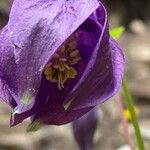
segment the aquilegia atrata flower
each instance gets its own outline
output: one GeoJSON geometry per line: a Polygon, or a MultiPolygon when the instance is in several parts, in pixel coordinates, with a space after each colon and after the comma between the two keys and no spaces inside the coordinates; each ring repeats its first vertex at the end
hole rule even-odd
{"type": "Polygon", "coordinates": [[[14,0],[8,23],[3,29],[0,34],[0,98],[4,101],[12,108],[11,125],[15,125],[21,122],[26,118],[31,117],[32,121],[44,124],[55,124],[59,125],[71,122],[79,118],[99,104],[103,102],[115,94],[119,88],[122,77],[124,65],[124,60],[121,50],[118,45],[109,35],[106,10],[98,0],[18,0],[14,0]]]}

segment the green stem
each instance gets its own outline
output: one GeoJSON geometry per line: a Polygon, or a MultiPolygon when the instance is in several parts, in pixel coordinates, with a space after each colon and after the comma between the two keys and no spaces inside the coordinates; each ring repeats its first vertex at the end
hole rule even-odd
{"type": "Polygon", "coordinates": [[[124,76],[122,83],[122,87],[124,92],[125,100],[126,103],[129,111],[131,115],[131,121],[133,125],[135,133],[136,140],[138,147],[139,150],[145,150],[144,146],[144,142],[142,137],[141,134],[139,126],[136,115],[134,109],[133,105],[133,101],[130,93],[128,87],[127,82],[125,77],[124,76]]]}

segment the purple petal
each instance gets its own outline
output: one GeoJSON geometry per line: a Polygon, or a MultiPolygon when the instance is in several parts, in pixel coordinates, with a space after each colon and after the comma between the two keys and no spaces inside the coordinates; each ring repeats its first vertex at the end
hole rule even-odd
{"type": "MultiPolygon", "coordinates": [[[[58,88],[51,85],[45,85],[48,91],[52,91],[48,94],[44,94],[48,96],[47,100],[36,113],[33,117],[33,121],[37,121],[41,122],[45,124],[62,124],[67,123],[74,120],[83,115],[92,108],[96,105],[103,102],[112,96],[116,93],[120,85],[122,77],[124,65],[124,59],[120,49],[114,40],[110,39],[108,32],[107,25],[107,17],[104,9],[102,5],[77,29],[81,31],[79,35],[79,43],[78,41],[81,57],[85,65],[86,66],[78,70],[82,70],[80,76],[71,84],[70,80],[68,85],[65,85],[65,88],[63,92],[57,92],[58,88]],[[63,103],[68,103],[69,106],[67,110],[64,110],[63,103]]],[[[40,92],[43,93],[42,90],[45,88],[42,88],[40,92]]],[[[80,65],[79,64],[78,69],[80,65]]]]}
{"type": "MultiPolygon", "coordinates": [[[[96,45],[99,39],[99,37],[101,33],[101,28],[89,17],[78,29],[76,32],[78,33],[79,31],[78,38],[78,48],[81,56],[81,60],[75,68],[77,72],[77,76],[76,78],[72,80],[68,80],[68,82],[64,85],[64,89],[60,91],[58,88],[56,83],[51,83],[43,78],[43,79],[41,83],[41,87],[39,91],[40,93],[38,97],[42,96],[46,98],[43,99],[47,99],[46,102],[41,105],[41,107],[36,113],[33,118],[33,120],[37,120],[46,124],[51,124],[55,121],[55,124],[62,124],[70,122],[70,120],[74,120],[75,118],[79,117],[92,108],[86,108],[83,110],[70,111],[66,111],[63,105],[66,98],[69,94],[72,89],[79,80],[81,77],[87,65],[92,53],[94,48],[96,45]],[[92,26],[90,28],[85,30],[83,26],[88,26],[88,25],[92,26]],[[88,36],[88,44],[84,44],[84,40],[85,41],[87,40],[86,36],[88,36]],[[55,113],[55,118],[55,119],[50,116],[54,116],[53,113],[55,113]],[[57,118],[58,115],[61,119],[57,118]],[[56,110],[53,109],[56,108],[56,110]]],[[[76,33],[72,33],[75,34],[77,34],[76,33]]]]}
{"type": "MultiPolygon", "coordinates": [[[[71,116],[72,113],[68,112],[65,111],[63,104],[65,100],[65,99],[74,86],[79,80],[90,58],[94,48],[98,41],[99,37],[101,33],[101,27],[98,26],[94,21],[92,17],[91,15],[73,34],[79,33],[78,34],[78,47],[82,60],[78,65],[75,65],[75,68],[78,73],[77,72],[77,77],[73,80],[69,80],[64,84],[65,88],[61,90],[59,90],[57,84],[55,83],[50,82],[45,79],[45,77],[44,72],[42,79],[39,91],[34,105],[32,109],[31,110],[20,115],[15,115],[13,124],[15,125],[16,124],[22,121],[28,116],[29,116],[34,112],[36,111],[33,121],[37,119],[40,120],[39,118],[43,118],[41,120],[42,123],[44,120],[44,123],[51,124],[52,121],[50,116],[53,115],[53,111],[52,105],[54,108],[61,109],[58,111],[57,109],[57,115],[60,116],[60,113],[64,121],[58,119],[58,121],[55,117],[55,123],[58,124],[63,124],[64,122],[68,123],[71,119],[71,117],[73,121],[73,118],[77,118],[77,112],[74,117],[71,116]],[[85,36],[85,39],[88,35],[88,45],[85,46],[85,45],[80,42],[85,36]],[[92,26],[90,28],[85,30],[85,26],[90,26],[88,25],[92,26]],[[50,115],[45,115],[45,111],[48,114],[50,115]],[[70,113],[70,118],[65,116],[69,116],[70,113]],[[81,46],[84,45],[84,48],[81,46]],[[86,54],[85,52],[86,49],[86,54]]],[[[79,113],[78,116],[81,116],[81,113],[79,113]]],[[[86,113],[85,112],[84,110],[82,114],[86,113]]],[[[90,110],[89,108],[85,110],[90,110]]]]}
{"type": "Polygon", "coordinates": [[[81,150],[92,150],[94,146],[93,144],[94,134],[96,130],[98,123],[99,120],[97,111],[98,110],[94,109],[92,110],[85,115],[79,119],[73,122],[72,124],[74,136],[81,150]]]}
{"type": "Polygon", "coordinates": [[[0,89],[2,89],[0,96],[9,104],[14,108],[14,112],[12,113],[11,124],[15,125],[21,122],[26,118],[32,115],[32,120],[47,124],[65,124],[77,119],[89,111],[98,104],[102,103],[116,93],[120,85],[124,67],[124,59],[121,50],[116,42],[110,38],[108,31],[107,18],[106,12],[102,4],[100,6],[96,11],[94,11],[99,5],[98,0],[75,0],[71,1],[61,0],[15,0],[13,6],[11,13],[7,31],[1,32],[0,41],[5,41],[0,43],[0,52],[2,56],[0,60],[4,65],[0,67],[0,89]],[[51,61],[53,55],[66,40],[71,35],[77,32],[79,32],[78,43],[78,47],[82,61],[75,66],[75,68],[78,74],[74,80],[69,80],[64,84],[65,88],[60,91],[55,83],[50,82],[46,80],[45,75],[43,71],[46,64],[51,61]],[[64,108],[64,104],[68,104],[67,109],[64,108]]]}
{"type": "MultiPolygon", "coordinates": [[[[4,41],[4,46],[12,52],[13,52],[13,56],[12,60],[16,63],[12,73],[13,77],[5,84],[9,85],[9,92],[17,104],[16,108],[14,109],[15,113],[20,114],[32,108],[35,102],[35,97],[37,96],[43,70],[44,67],[61,44],[67,39],[69,35],[73,33],[79,26],[99,5],[98,0],[76,0],[72,1],[60,0],[55,1],[53,0],[15,0],[10,14],[10,18],[8,24],[7,38],[10,43],[4,41]]],[[[4,50],[3,49],[3,45],[0,46],[0,51],[4,50]]],[[[12,69],[7,68],[8,73],[12,71],[12,69]]],[[[6,74],[2,74],[0,77],[2,78],[6,74]]],[[[5,78],[3,79],[3,82],[7,82],[5,78]]],[[[11,56],[6,56],[10,59],[11,59],[11,56]]],[[[1,56],[4,57],[5,53],[1,56]]],[[[10,101],[8,99],[4,101],[10,101]]],[[[6,99],[7,97],[2,96],[6,99]]]]}
{"type": "Polygon", "coordinates": [[[97,11],[101,11],[102,13],[100,14],[105,14],[104,19],[101,19],[105,22],[100,22],[101,25],[103,25],[102,33],[97,45],[94,49],[92,55],[84,72],[78,83],[76,85],[69,96],[68,96],[66,101],[68,101],[72,100],[72,102],[69,108],[67,108],[71,110],[74,109],[80,109],[88,107],[94,107],[94,106],[104,102],[106,100],[113,96],[118,90],[120,86],[122,78],[124,67],[124,58],[121,50],[119,46],[114,40],[109,37],[106,12],[104,8],[100,7],[97,11]]]}
{"type": "MultiPolygon", "coordinates": [[[[10,90],[15,83],[14,76],[15,78],[15,61],[13,51],[14,48],[9,38],[8,28],[6,27],[1,31],[0,38],[0,70],[0,99],[1,99],[6,102],[9,106],[14,107],[16,106],[16,104],[10,93],[10,90]]],[[[15,87],[14,88],[15,90],[15,87]]]]}
{"type": "Polygon", "coordinates": [[[76,110],[66,110],[62,107],[60,106],[58,107],[54,106],[50,106],[48,107],[46,108],[48,109],[43,109],[43,111],[39,114],[37,115],[39,116],[33,116],[32,121],[34,122],[38,122],[42,124],[55,125],[61,125],[66,124],[78,119],[79,118],[85,114],[93,108],[94,107],[82,109],[76,110]],[[51,111],[48,110],[51,109],[51,111]]]}

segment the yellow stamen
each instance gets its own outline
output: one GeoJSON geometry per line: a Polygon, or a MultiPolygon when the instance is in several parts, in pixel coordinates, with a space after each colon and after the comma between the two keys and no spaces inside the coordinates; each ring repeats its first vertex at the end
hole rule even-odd
{"type": "Polygon", "coordinates": [[[62,62],[66,62],[68,60],[65,58],[60,58],[59,60],[62,62]]]}
{"type": "Polygon", "coordinates": [[[53,68],[58,69],[59,67],[59,65],[53,65],[53,68]]]}
{"type": "Polygon", "coordinates": [[[60,49],[60,53],[64,53],[65,51],[65,46],[63,45],[60,49]]]}
{"type": "Polygon", "coordinates": [[[77,64],[77,63],[81,58],[80,57],[76,57],[75,59],[74,57],[70,63],[72,65],[77,64]]]}
{"type": "Polygon", "coordinates": [[[67,78],[75,78],[75,77],[77,74],[76,70],[72,67],[70,69],[66,71],[67,78]]]}
{"type": "Polygon", "coordinates": [[[80,51],[76,50],[70,53],[70,57],[74,57],[79,55],[79,52],[80,51]]]}
{"type": "Polygon", "coordinates": [[[51,75],[52,73],[52,68],[51,67],[46,69],[45,69],[44,73],[46,74],[44,75],[51,75]]]}
{"type": "Polygon", "coordinates": [[[74,37],[71,37],[68,41],[68,43],[67,43],[60,48],[57,53],[55,53],[50,63],[47,64],[45,68],[44,72],[46,76],[46,79],[50,81],[51,82],[57,82],[58,84],[58,89],[60,89],[64,88],[64,84],[68,79],[72,79],[76,77],[77,73],[77,72],[72,66],[78,63],[81,58],[80,59],[79,51],[75,48],[77,48],[77,44],[74,37]]]}

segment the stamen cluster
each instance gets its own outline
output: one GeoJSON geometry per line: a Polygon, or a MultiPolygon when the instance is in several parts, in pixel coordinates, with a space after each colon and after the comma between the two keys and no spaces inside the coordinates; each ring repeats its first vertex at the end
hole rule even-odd
{"type": "Polygon", "coordinates": [[[77,50],[77,43],[75,37],[76,36],[71,36],[66,42],[66,43],[61,46],[57,53],[55,53],[51,61],[46,65],[44,73],[45,73],[46,77],[46,79],[50,81],[51,82],[56,82],[58,83],[58,87],[61,91],[61,88],[64,88],[64,83],[69,79],[74,79],[77,74],[77,72],[73,66],[74,65],[78,63],[81,58],[79,52],[79,50],[77,50]]]}

